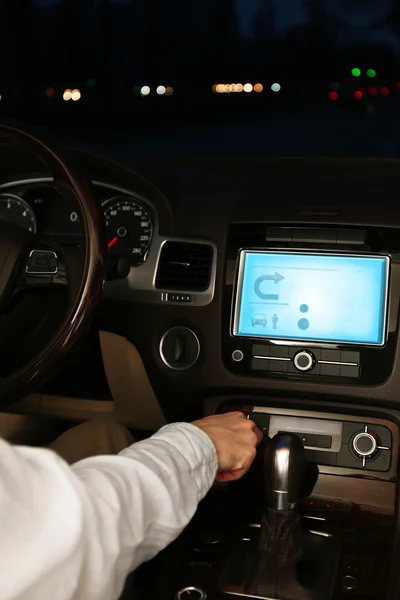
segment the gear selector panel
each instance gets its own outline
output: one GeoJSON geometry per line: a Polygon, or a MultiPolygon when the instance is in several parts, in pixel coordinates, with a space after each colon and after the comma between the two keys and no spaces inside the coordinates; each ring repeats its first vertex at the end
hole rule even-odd
{"type": "Polygon", "coordinates": [[[394,436],[397,440],[397,427],[389,421],[367,419],[351,416],[309,413],[305,411],[283,411],[255,406],[249,417],[271,438],[280,433],[289,433],[296,434],[300,439],[306,451],[307,462],[318,464],[321,472],[345,469],[374,472],[378,479],[380,473],[386,475],[395,470],[393,456],[394,436]]]}

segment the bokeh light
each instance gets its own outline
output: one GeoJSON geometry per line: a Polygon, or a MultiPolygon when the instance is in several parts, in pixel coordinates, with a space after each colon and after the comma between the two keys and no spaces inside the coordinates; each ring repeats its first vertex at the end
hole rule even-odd
{"type": "Polygon", "coordinates": [[[376,76],[376,71],[373,69],[368,69],[366,73],[367,73],[368,77],[373,78],[376,76]]]}
{"type": "Polygon", "coordinates": [[[246,93],[249,93],[253,91],[253,85],[250,83],[246,83],[243,88],[246,93]]]}
{"type": "Polygon", "coordinates": [[[328,98],[332,101],[336,101],[338,98],[338,93],[336,91],[332,91],[328,94],[328,98]]]}
{"type": "Polygon", "coordinates": [[[388,87],[382,87],[380,91],[382,96],[386,96],[386,97],[390,95],[390,91],[388,87]]]}
{"type": "Polygon", "coordinates": [[[363,94],[361,90],[356,90],[358,91],[355,91],[353,95],[354,99],[359,100],[361,100],[363,98],[363,94]]]}
{"type": "Polygon", "coordinates": [[[373,88],[369,88],[368,92],[370,96],[374,97],[377,96],[378,92],[377,88],[371,87],[373,88]]]}
{"type": "Polygon", "coordinates": [[[75,102],[80,100],[82,96],[82,95],[79,89],[74,89],[72,92],[71,97],[72,101],[74,101],[75,102]]]}
{"type": "Polygon", "coordinates": [[[148,96],[150,94],[151,90],[149,86],[145,85],[146,86],[142,86],[140,92],[142,96],[148,96]]]}
{"type": "Polygon", "coordinates": [[[166,91],[166,90],[165,86],[161,85],[159,85],[156,89],[156,93],[159,95],[164,95],[166,91]]]}
{"type": "Polygon", "coordinates": [[[45,91],[45,93],[46,97],[50,99],[54,97],[56,93],[54,88],[50,87],[47,87],[45,91]]]}
{"type": "Polygon", "coordinates": [[[281,91],[281,85],[278,83],[273,83],[271,86],[271,90],[274,92],[278,92],[281,91]]]}
{"type": "Polygon", "coordinates": [[[331,82],[330,86],[331,90],[335,91],[336,92],[338,91],[340,86],[338,82],[331,82]]]}
{"type": "Polygon", "coordinates": [[[254,86],[254,91],[258,93],[261,93],[263,90],[263,85],[260,83],[256,83],[254,86]]]}
{"type": "Polygon", "coordinates": [[[174,92],[174,91],[173,87],[169,86],[167,86],[165,90],[165,95],[168,96],[172,96],[174,92]]]}
{"type": "Polygon", "coordinates": [[[354,68],[351,70],[351,74],[355,77],[359,77],[361,74],[361,70],[358,68],[354,68]]]}
{"type": "Polygon", "coordinates": [[[64,101],[68,101],[71,100],[72,96],[72,90],[70,89],[66,89],[63,94],[63,99],[64,101]]]}

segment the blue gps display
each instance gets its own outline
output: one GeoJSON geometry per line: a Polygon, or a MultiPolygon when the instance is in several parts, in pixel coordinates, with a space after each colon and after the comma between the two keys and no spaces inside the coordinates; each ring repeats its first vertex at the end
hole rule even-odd
{"type": "Polygon", "coordinates": [[[239,336],[268,338],[272,339],[377,345],[383,345],[385,341],[388,291],[388,279],[390,260],[388,256],[348,255],[271,251],[251,251],[243,250],[240,256],[238,287],[234,317],[233,334],[239,336]]]}

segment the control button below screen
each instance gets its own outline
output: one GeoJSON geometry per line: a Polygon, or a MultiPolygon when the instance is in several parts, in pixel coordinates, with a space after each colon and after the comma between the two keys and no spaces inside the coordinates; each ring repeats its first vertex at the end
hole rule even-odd
{"type": "Polygon", "coordinates": [[[308,371],[312,369],[315,363],[315,358],[313,354],[309,351],[304,350],[297,353],[294,358],[294,364],[297,369],[298,370],[303,372],[308,371]]]}

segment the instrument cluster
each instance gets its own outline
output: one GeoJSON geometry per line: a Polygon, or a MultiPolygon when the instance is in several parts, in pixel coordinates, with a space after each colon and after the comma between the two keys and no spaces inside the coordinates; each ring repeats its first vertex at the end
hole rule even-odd
{"type": "MultiPolygon", "coordinates": [[[[64,197],[49,183],[31,185],[0,186],[0,219],[27,228],[40,239],[68,243],[76,242],[83,236],[84,230],[79,207],[75,206],[73,200],[64,197]]],[[[93,184],[100,197],[104,215],[109,256],[120,256],[129,260],[131,266],[138,266],[145,262],[154,232],[156,216],[154,208],[147,203],[133,195],[104,184],[93,184]]]]}

